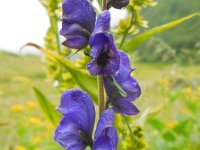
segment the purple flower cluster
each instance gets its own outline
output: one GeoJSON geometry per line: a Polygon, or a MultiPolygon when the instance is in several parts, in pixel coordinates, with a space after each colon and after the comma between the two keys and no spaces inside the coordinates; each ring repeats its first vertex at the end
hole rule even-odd
{"type": "Polygon", "coordinates": [[[60,106],[57,109],[63,116],[60,122],[60,124],[57,128],[55,132],[55,138],[54,136],[55,141],[61,145],[69,150],[84,150],[88,146],[92,147],[95,150],[112,150],[116,149],[118,139],[116,131],[113,126],[114,118],[114,113],[112,109],[107,109],[102,113],[98,122],[94,137],[94,142],[92,139],[92,133],[94,125],[95,117],[95,111],[94,106],[91,99],[88,94],[80,90],[75,89],[71,89],[63,93],[60,106]]]}
{"type": "MultiPolygon", "coordinates": [[[[95,108],[89,95],[83,91],[75,89],[69,90],[64,92],[61,98],[61,104],[57,109],[63,116],[55,132],[54,140],[64,147],[69,150],[84,150],[88,145],[94,150],[116,150],[118,139],[116,130],[113,125],[114,119],[114,112],[129,115],[135,115],[140,112],[132,102],[140,96],[141,90],[136,80],[131,76],[132,68],[128,57],[126,53],[117,49],[114,43],[113,37],[110,31],[110,12],[106,9],[100,14],[96,21],[96,15],[94,9],[88,0],[64,0],[62,7],[63,11],[62,28],[60,32],[66,39],[62,44],[70,48],[80,49],[83,48],[89,44],[91,49],[90,55],[91,61],[87,66],[88,71],[93,75],[102,75],[105,89],[107,95],[106,108],[99,118],[93,141],[92,135],[95,118],[95,108]]],[[[121,8],[126,6],[129,2],[128,0],[107,0],[107,7],[121,8]]]]}

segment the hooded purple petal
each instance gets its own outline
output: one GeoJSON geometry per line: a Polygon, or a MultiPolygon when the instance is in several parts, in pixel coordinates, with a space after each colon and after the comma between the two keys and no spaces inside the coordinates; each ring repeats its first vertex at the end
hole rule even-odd
{"type": "Polygon", "coordinates": [[[80,125],[82,130],[89,135],[91,135],[93,129],[95,117],[95,111],[94,106],[91,99],[88,95],[87,93],[77,89],[70,89],[72,90],[65,91],[62,96],[60,105],[57,109],[60,113],[76,122],[80,125]]]}
{"type": "Polygon", "coordinates": [[[78,131],[80,130],[80,126],[75,122],[73,122],[70,118],[66,117],[63,117],[61,120],[60,124],[57,128],[55,132],[54,139],[57,142],[64,147],[68,149],[75,150],[84,150],[87,144],[87,142],[83,140],[83,139],[78,131]]]}
{"type": "Polygon", "coordinates": [[[94,139],[93,149],[96,150],[115,150],[117,146],[118,140],[117,132],[116,131],[113,125],[114,119],[114,113],[112,109],[107,109],[102,113],[98,122],[95,134],[94,139]]]}
{"type": "Polygon", "coordinates": [[[88,43],[89,37],[91,33],[93,30],[95,24],[96,16],[94,9],[88,0],[64,0],[63,4],[62,5],[63,12],[62,19],[62,28],[60,32],[61,36],[62,34],[66,39],[67,40],[63,42],[63,46],[64,45],[71,48],[79,49],[85,47],[88,43]],[[77,40],[77,41],[75,44],[74,42],[77,40]]]}
{"type": "Polygon", "coordinates": [[[117,9],[120,9],[128,5],[129,4],[129,0],[110,0],[109,4],[108,4],[110,8],[111,6],[117,9]]]}
{"type": "Polygon", "coordinates": [[[61,120],[60,124],[56,130],[55,135],[55,140],[63,146],[69,149],[75,146],[74,150],[78,149],[82,150],[82,148],[86,147],[91,141],[92,132],[94,124],[95,115],[95,111],[94,106],[91,99],[88,95],[88,94],[80,90],[76,89],[70,89],[72,90],[65,91],[62,96],[60,105],[57,109],[60,113],[64,115],[63,119],[61,120]],[[85,138],[87,139],[83,138],[83,133],[85,138]]]}
{"type": "Polygon", "coordinates": [[[127,115],[135,115],[139,113],[140,112],[135,105],[134,105],[129,101],[126,100],[122,98],[120,100],[120,98],[112,102],[113,108],[115,112],[119,113],[123,113],[127,115]]]}
{"type": "Polygon", "coordinates": [[[95,26],[91,36],[90,39],[90,43],[94,42],[93,41],[93,37],[94,39],[95,34],[102,33],[108,33],[110,29],[110,19],[111,21],[110,16],[110,12],[108,10],[104,10],[99,16],[98,18],[95,26]]]}
{"type": "Polygon", "coordinates": [[[107,96],[107,98],[110,102],[112,106],[116,113],[117,112],[123,113],[129,115],[134,115],[138,113],[139,111],[131,102],[135,100],[140,96],[141,92],[140,86],[139,86],[137,81],[132,77],[130,75],[133,70],[131,67],[130,62],[127,55],[122,51],[119,51],[120,55],[120,65],[119,70],[117,73],[117,74],[112,75],[112,79],[111,81],[110,77],[105,75],[104,78],[104,84],[107,96]],[[119,88],[120,86],[121,90],[126,93],[126,96],[122,95],[119,91],[120,90],[119,88]],[[116,86],[114,83],[115,82],[117,83],[119,87],[116,86]]]}
{"type": "Polygon", "coordinates": [[[120,50],[118,50],[118,51],[120,55],[120,65],[118,73],[114,75],[115,79],[119,81],[122,80],[126,79],[129,75],[130,77],[131,72],[134,70],[131,66],[129,59],[127,55],[124,51],[120,50]]]}
{"type": "Polygon", "coordinates": [[[120,58],[119,52],[118,52],[114,43],[112,35],[108,33],[109,29],[110,21],[110,15],[109,11],[105,10],[107,11],[103,11],[98,18],[97,21],[95,28],[90,38],[89,44],[90,44],[91,49],[90,56],[92,60],[91,61],[88,65],[87,67],[89,71],[92,75],[105,74],[113,74],[117,72],[119,68],[120,58]]]}

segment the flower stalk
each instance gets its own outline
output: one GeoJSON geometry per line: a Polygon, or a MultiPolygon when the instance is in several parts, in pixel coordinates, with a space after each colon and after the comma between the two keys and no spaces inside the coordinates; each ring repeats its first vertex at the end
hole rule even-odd
{"type": "Polygon", "coordinates": [[[102,0],[102,10],[106,10],[107,8],[107,2],[106,1],[108,0],[102,0]]]}
{"type": "MultiPolygon", "coordinates": [[[[104,91],[103,78],[103,76],[102,75],[98,75],[97,77],[98,87],[98,94],[99,108],[99,117],[104,110],[105,108],[104,91]]],[[[106,5],[106,0],[102,0],[102,10],[106,10],[107,6],[106,5]]]]}
{"type": "Polygon", "coordinates": [[[98,93],[99,107],[99,117],[104,110],[105,109],[104,104],[105,106],[104,101],[104,89],[103,80],[103,76],[102,75],[98,75],[97,77],[98,87],[98,93]]]}
{"type": "MultiPolygon", "coordinates": [[[[102,75],[98,75],[97,77],[98,87],[98,94],[99,108],[99,117],[104,110],[105,108],[104,91],[103,78],[103,76],[102,75]]],[[[107,6],[106,5],[106,0],[102,0],[102,10],[106,10],[107,6]]]]}

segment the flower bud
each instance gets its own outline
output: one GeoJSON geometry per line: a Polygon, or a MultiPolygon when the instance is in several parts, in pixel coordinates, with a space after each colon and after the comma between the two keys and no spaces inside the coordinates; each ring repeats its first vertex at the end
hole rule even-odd
{"type": "Polygon", "coordinates": [[[109,1],[108,6],[110,6],[111,8],[111,6],[117,9],[120,9],[127,6],[129,4],[129,0],[110,0],[110,3],[109,1]]]}

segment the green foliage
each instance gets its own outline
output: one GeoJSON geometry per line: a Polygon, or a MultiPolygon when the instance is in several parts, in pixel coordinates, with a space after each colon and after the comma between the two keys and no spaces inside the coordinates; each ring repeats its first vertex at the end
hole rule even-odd
{"type": "Polygon", "coordinates": [[[135,0],[130,0],[128,7],[127,5],[127,10],[128,12],[127,17],[121,20],[120,21],[118,27],[117,25],[116,34],[119,36],[121,36],[121,40],[119,44],[119,48],[121,48],[123,45],[125,40],[128,35],[133,35],[139,32],[139,28],[137,27],[142,27],[146,28],[148,27],[147,23],[148,22],[144,20],[141,14],[141,11],[142,7],[153,6],[157,4],[151,0],[145,0],[141,1],[135,0]]]}
{"type": "MultiPolygon", "coordinates": [[[[186,0],[166,0],[168,1],[162,0],[155,0],[159,3],[156,7],[152,8],[151,7],[143,10],[142,13],[145,18],[148,18],[149,26],[152,27],[158,26],[158,25],[167,23],[168,22],[196,12],[199,12],[199,8],[200,2],[199,0],[193,0],[189,2],[186,0]]],[[[169,30],[169,32],[164,32],[156,36],[160,38],[164,41],[169,45],[173,47],[176,51],[181,53],[180,49],[184,48],[185,49],[193,49],[195,48],[195,44],[199,42],[199,36],[200,28],[199,30],[200,23],[200,19],[197,17],[194,18],[189,20],[180,26],[174,28],[169,30]]]]}
{"type": "MultiPolygon", "coordinates": [[[[153,40],[148,41],[141,46],[137,48],[137,52],[139,60],[143,62],[154,62],[158,61],[171,62],[176,62],[184,64],[189,64],[187,63],[193,64],[200,63],[200,58],[199,60],[200,55],[199,40],[200,40],[199,35],[199,31],[200,21],[199,17],[195,17],[191,19],[176,27],[170,29],[169,32],[164,32],[161,34],[157,34],[156,37],[157,40],[151,39],[153,40]],[[146,55],[150,53],[152,54],[151,58],[146,55]],[[160,40],[164,45],[159,42],[160,40]],[[154,49],[153,54],[151,53],[154,49]],[[157,51],[158,53],[154,52],[157,51]]],[[[157,0],[158,4],[157,7],[144,9],[142,13],[145,18],[148,18],[150,28],[160,25],[192,13],[199,12],[199,8],[200,2],[199,0],[193,0],[189,3],[185,0],[170,0],[166,1],[162,0],[157,0]]]]}
{"type": "Polygon", "coordinates": [[[149,30],[135,37],[130,39],[131,40],[127,40],[122,48],[123,49],[127,51],[129,51],[133,50],[143,43],[145,41],[155,34],[161,32],[162,32],[166,30],[176,26],[180,24],[189,19],[193,18],[194,16],[198,16],[200,15],[199,13],[196,13],[192,14],[188,16],[184,17],[180,19],[175,20],[175,21],[168,23],[164,25],[159,26],[149,30]]]}
{"type": "MultiPolygon", "coordinates": [[[[157,140],[154,141],[154,146],[152,144],[151,148],[154,147],[155,145],[155,149],[167,149],[165,150],[172,149],[177,149],[190,148],[193,150],[196,150],[200,143],[195,140],[196,138],[198,139],[200,135],[197,130],[198,130],[198,126],[199,120],[194,119],[197,113],[197,109],[193,108],[198,106],[195,102],[196,101],[198,96],[199,96],[198,89],[196,90],[189,87],[185,88],[183,86],[179,87],[174,87],[173,81],[169,81],[168,79],[163,79],[159,81],[160,83],[161,89],[164,95],[163,96],[167,98],[165,102],[164,103],[164,108],[161,113],[162,114],[161,116],[155,116],[147,119],[146,126],[150,125],[153,129],[156,134],[154,134],[150,135],[151,133],[148,133],[150,136],[149,138],[153,138],[157,140]],[[162,119],[163,115],[163,114],[168,113],[165,111],[168,111],[174,115],[171,114],[169,117],[165,116],[168,121],[162,119]],[[176,105],[176,103],[179,103],[179,106],[176,105]],[[191,147],[190,146],[192,142],[193,146],[191,147]],[[169,84],[166,84],[168,80],[169,84]]],[[[150,130],[152,129],[147,129],[150,130]]]]}
{"type": "Polygon", "coordinates": [[[53,106],[53,103],[52,105],[48,99],[47,101],[47,98],[35,87],[33,87],[34,92],[36,96],[41,109],[46,116],[49,121],[54,125],[58,125],[57,124],[59,121],[61,117],[61,115],[55,110],[55,106],[53,106]]]}

